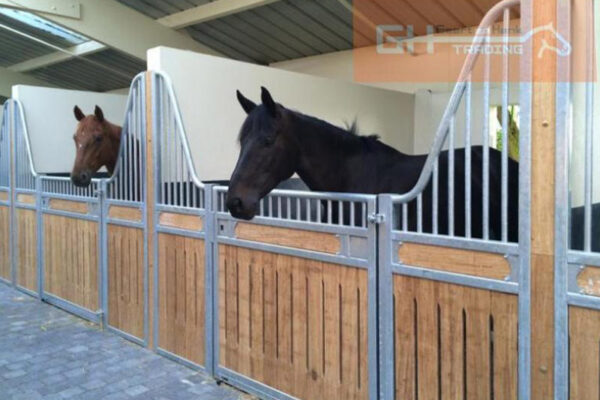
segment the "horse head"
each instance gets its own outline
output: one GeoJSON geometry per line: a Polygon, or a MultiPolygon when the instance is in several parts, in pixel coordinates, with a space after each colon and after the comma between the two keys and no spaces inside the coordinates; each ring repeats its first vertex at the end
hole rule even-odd
{"type": "Polygon", "coordinates": [[[121,128],[107,121],[104,117],[103,112],[100,107],[96,106],[94,114],[86,116],[78,106],[74,106],[74,113],[78,123],[76,131],[73,137],[76,148],[76,156],[73,168],[71,174],[71,180],[75,186],[84,187],[89,185],[93,176],[101,167],[105,166],[110,174],[113,173],[118,157],[120,144],[121,128]]]}
{"type": "Polygon", "coordinates": [[[298,152],[293,136],[290,132],[286,109],[274,101],[268,90],[262,87],[262,104],[258,105],[245,97],[238,91],[237,98],[247,116],[243,124],[239,135],[240,153],[235,169],[231,177],[227,198],[227,206],[233,217],[249,220],[253,218],[256,214],[259,201],[281,182],[291,177],[295,171],[298,152]]]}

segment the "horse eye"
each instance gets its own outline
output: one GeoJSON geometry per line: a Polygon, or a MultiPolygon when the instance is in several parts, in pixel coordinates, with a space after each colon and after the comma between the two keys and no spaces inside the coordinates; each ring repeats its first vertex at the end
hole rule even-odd
{"type": "Polygon", "coordinates": [[[272,137],[265,137],[263,140],[263,144],[268,147],[273,145],[275,141],[276,140],[272,137]]]}
{"type": "Polygon", "coordinates": [[[98,143],[102,141],[103,139],[103,137],[99,135],[97,136],[95,136],[95,142],[98,143]]]}

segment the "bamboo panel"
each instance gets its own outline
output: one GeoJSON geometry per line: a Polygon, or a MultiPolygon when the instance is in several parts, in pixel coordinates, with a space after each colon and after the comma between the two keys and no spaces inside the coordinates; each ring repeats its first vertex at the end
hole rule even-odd
{"type": "Polygon", "coordinates": [[[577,282],[578,286],[582,289],[583,293],[588,295],[595,296],[600,296],[600,267],[588,266],[579,273],[577,277],[577,282]]]}
{"type": "Polygon", "coordinates": [[[202,217],[198,216],[183,214],[178,214],[172,213],[162,212],[159,217],[159,224],[163,226],[196,231],[201,231],[203,227],[203,222],[202,217]]]}
{"type": "Polygon", "coordinates": [[[570,355],[570,400],[597,400],[600,396],[600,311],[576,307],[569,307],[570,355]]]}
{"type": "Polygon", "coordinates": [[[11,280],[10,242],[9,240],[10,234],[10,207],[0,206],[0,239],[0,262],[0,277],[1,277],[7,280],[11,280]]]}
{"type": "Polygon", "coordinates": [[[142,211],[138,208],[127,207],[119,206],[110,206],[109,211],[109,218],[122,220],[129,221],[138,222],[142,221],[142,211]]]}
{"type": "Polygon", "coordinates": [[[59,199],[51,199],[49,202],[49,209],[71,212],[83,214],[89,214],[89,207],[87,203],[81,202],[71,201],[59,199]]]}
{"type": "Polygon", "coordinates": [[[367,270],[231,246],[221,245],[219,249],[219,320],[220,364],[250,378],[301,399],[364,399],[368,398],[367,299],[367,270]]]}
{"type": "Polygon", "coordinates": [[[511,269],[509,263],[502,255],[482,252],[428,245],[409,243],[405,243],[399,247],[398,255],[401,262],[406,265],[439,270],[469,275],[494,279],[503,279],[510,275],[511,269]]]}
{"type": "Polygon", "coordinates": [[[433,281],[396,275],[394,279],[395,351],[395,399],[428,399],[511,400],[517,397],[518,338],[517,333],[517,296],[433,281]]]}
{"type": "Polygon", "coordinates": [[[303,230],[276,227],[252,224],[248,223],[237,223],[235,230],[235,234],[238,239],[260,242],[289,247],[335,254],[339,252],[341,248],[340,239],[333,234],[303,230]]]}
{"type": "Polygon", "coordinates": [[[108,321],[109,325],[139,338],[144,338],[144,260],[143,231],[139,229],[112,225],[108,224],[108,242],[108,321]]]}
{"type": "Polygon", "coordinates": [[[17,283],[22,287],[36,292],[38,291],[37,254],[37,229],[36,210],[16,209],[17,246],[17,283]]]}
{"type": "Polygon", "coordinates": [[[99,309],[98,299],[99,295],[98,258],[98,240],[99,228],[97,222],[53,215],[44,215],[43,219],[44,227],[44,291],[51,294],[92,311],[99,309]]]}
{"type": "Polygon", "coordinates": [[[163,349],[200,365],[204,365],[205,347],[204,349],[205,329],[205,250],[204,241],[171,234],[159,234],[158,240],[159,296],[159,322],[159,331],[158,346],[163,349]]]}

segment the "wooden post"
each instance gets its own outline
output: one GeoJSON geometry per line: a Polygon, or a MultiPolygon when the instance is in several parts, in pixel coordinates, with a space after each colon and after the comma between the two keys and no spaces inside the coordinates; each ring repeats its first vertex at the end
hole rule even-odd
{"type": "Polygon", "coordinates": [[[154,208],[155,204],[154,187],[153,130],[152,83],[152,72],[147,72],[145,76],[146,83],[145,86],[146,100],[145,98],[146,116],[146,197],[147,251],[148,285],[147,289],[148,299],[148,348],[154,349],[154,341],[155,339],[153,334],[154,314],[154,238],[155,227],[154,224],[154,208]]]}
{"type": "MultiPolygon", "coordinates": [[[[533,70],[531,128],[532,141],[531,160],[531,384],[531,399],[552,399],[554,395],[554,279],[555,185],[555,171],[556,91],[557,53],[546,50],[540,58],[539,51],[542,47],[544,39],[551,46],[555,46],[556,38],[549,31],[533,35],[532,66],[533,70]]],[[[532,0],[533,22],[533,29],[545,25],[557,26],[557,0],[532,0]]]]}

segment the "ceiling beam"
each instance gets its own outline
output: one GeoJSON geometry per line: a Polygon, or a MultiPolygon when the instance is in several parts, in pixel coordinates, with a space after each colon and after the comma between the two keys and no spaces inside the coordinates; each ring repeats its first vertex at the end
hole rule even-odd
{"type": "Polygon", "coordinates": [[[63,51],[59,51],[49,54],[31,59],[25,61],[8,67],[8,69],[18,72],[25,72],[63,62],[76,57],[82,57],[88,55],[107,49],[107,46],[101,43],[94,41],[89,41],[66,49],[63,51]]]}
{"type": "Polygon", "coordinates": [[[79,33],[91,39],[140,59],[146,59],[146,53],[148,49],[159,46],[164,46],[190,50],[213,55],[221,55],[215,51],[184,34],[157,23],[156,21],[114,0],[78,0],[81,6],[81,18],[77,19],[36,11],[34,13],[68,29],[79,33]]]}
{"type": "Polygon", "coordinates": [[[0,0],[0,6],[32,12],[40,12],[72,18],[80,18],[81,14],[79,1],[75,0],[0,0]]]}
{"type": "Polygon", "coordinates": [[[181,29],[185,27],[216,19],[269,4],[280,0],[215,0],[215,1],[176,13],[158,19],[157,21],[165,26],[175,29],[181,29]]]}
{"type": "Polygon", "coordinates": [[[19,84],[27,85],[42,86],[50,87],[54,86],[47,83],[32,76],[18,72],[13,71],[6,68],[0,67],[0,95],[7,97],[11,97],[12,87],[19,84]]]}

